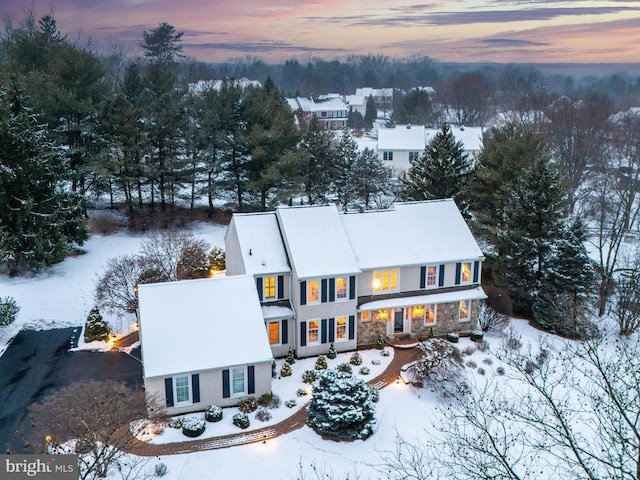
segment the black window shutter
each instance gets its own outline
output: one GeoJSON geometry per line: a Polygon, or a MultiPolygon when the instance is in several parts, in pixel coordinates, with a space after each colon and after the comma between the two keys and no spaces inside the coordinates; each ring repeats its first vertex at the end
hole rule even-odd
{"type": "Polygon", "coordinates": [[[334,342],[335,340],[335,318],[330,318],[329,321],[329,342],[334,342]]]}
{"type": "Polygon", "coordinates": [[[255,392],[255,366],[251,365],[247,367],[248,383],[248,394],[254,394],[255,392]]]}
{"type": "Polygon", "coordinates": [[[283,319],[281,323],[281,329],[282,327],[281,336],[281,344],[285,345],[288,344],[288,321],[287,319],[283,319]]]}
{"type": "Polygon", "coordinates": [[[261,301],[263,301],[263,279],[262,277],[258,277],[256,280],[257,289],[260,302],[261,301]]]}
{"type": "Polygon", "coordinates": [[[336,298],[335,291],[335,278],[330,278],[329,281],[329,302],[334,302],[336,298]]]}
{"type": "Polygon", "coordinates": [[[321,343],[327,343],[327,319],[321,319],[321,343]]]}
{"type": "Polygon", "coordinates": [[[283,299],[284,297],[284,276],[280,274],[277,278],[277,290],[278,288],[277,297],[279,299],[283,299]]]}
{"type": "Polygon", "coordinates": [[[478,282],[479,272],[479,261],[475,261],[473,266],[474,270],[473,275],[473,282],[476,283],[478,282]]]}
{"type": "Polygon", "coordinates": [[[353,300],[356,296],[356,277],[354,276],[350,276],[349,281],[349,299],[353,300]]]}
{"type": "Polygon", "coordinates": [[[455,284],[458,285],[460,284],[461,280],[461,263],[457,263],[456,266],[455,284]]]}
{"type": "Polygon", "coordinates": [[[301,281],[300,284],[300,304],[302,305],[306,305],[307,281],[301,281]]]}
{"type": "Polygon", "coordinates": [[[222,369],[223,390],[223,398],[229,398],[230,396],[230,374],[228,369],[224,369],[223,371],[222,369]]]}
{"type": "Polygon", "coordinates": [[[321,285],[321,302],[326,304],[327,300],[327,295],[328,291],[327,286],[327,279],[322,279],[320,283],[321,285]]]}
{"type": "Polygon", "coordinates": [[[173,393],[173,385],[172,378],[165,378],[165,386],[166,406],[171,408],[174,404],[173,393]]]}
{"type": "Polygon", "coordinates": [[[199,378],[199,374],[192,374],[191,381],[192,379],[192,397],[193,403],[201,402],[200,401],[200,391],[199,378]]]}
{"type": "Polygon", "coordinates": [[[307,322],[301,322],[300,327],[300,345],[302,346],[306,346],[307,342],[307,322]]]}
{"type": "Polygon", "coordinates": [[[354,315],[350,315],[348,321],[349,321],[348,326],[348,331],[349,339],[351,340],[355,339],[355,317],[354,315]]]}
{"type": "Polygon", "coordinates": [[[445,265],[443,264],[442,263],[439,267],[439,287],[443,287],[444,286],[445,274],[445,265]]]}
{"type": "Polygon", "coordinates": [[[422,266],[420,272],[420,288],[423,289],[426,287],[426,272],[427,268],[426,266],[422,266]]]}

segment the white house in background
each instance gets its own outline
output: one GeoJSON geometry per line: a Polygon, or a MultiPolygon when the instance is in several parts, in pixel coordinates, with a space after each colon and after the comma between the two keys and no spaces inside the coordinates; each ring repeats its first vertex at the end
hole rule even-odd
{"type": "Polygon", "coordinates": [[[138,289],[144,385],[148,398],[157,398],[165,407],[168,414],[173,415],[202,410],[212,404],[223,406],[235,405],[240,398],[270,392],[273,354],[270,348],[254,278],[247,275],[141,285],[138,289]]]}
{"type": "Polygon", "coordinates": [[[340,97],[330,96],[323,98],[314,99],[310,97],[304,97],[286,98],[290,107],[294,112],[300,124],[306,124],[315,116],[326,129],[338,129],[345,128],[347,124],[348,114],[348,107],[340,97]]]}
{"type": "MultiPolygon", "coordinates": [[[[393,128],[379,128],[378,133],[378,142],[377,146],[378,158],[383,161],[391,177],[400,178],[411,168],[411,160],[419,158],[423,153],[427,145],[441,129],[429,129],[421,125],[398,125],[393,128]]],[[[451,130],[456,140],[462,142],[465,153],[474,156],[481,151],[483,143],[483,129],[479,127],[452,126],[451,130]]]]}
{"type": "MultiPolygon", "coordinates": [[[[191,93],[200,93],[209,90],[219,91],[224,81],[225,80],[199,80],[198,82],[189,84],[188,88],[191,93]]],[[[254,80],[250,80],[244,77],[237,79],[233,79],[233,84],[239,87],[243,90],[250,88],[259,88],[262,86],[261,82],[254,80]]]]}
{"type": "Polygon", "coordinates": [[[371,95],[378,107],[378,108],[383,110],[392,108],[393,104],[393,88],[380,88],[380,89],[368,87],[364,87],[362,88],[357,88],[355,95],[364,97],[366,101],[371,95]]]}
{"type": "Polygon", "coordinates": [[[368,97],[364,97],[363,95],[347,95],[343,98],[345,98],[345,102],[349,109],[351,111],[355,113],[360,113],[364,117],[366,113],[366,106],[368,97]]]}

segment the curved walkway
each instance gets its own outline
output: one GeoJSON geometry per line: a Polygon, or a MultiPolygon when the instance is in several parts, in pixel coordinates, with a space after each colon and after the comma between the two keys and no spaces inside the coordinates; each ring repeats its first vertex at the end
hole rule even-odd
{"type": "MultiPolygon", "coordinates": [[[[125,451],[140,456],[157,456],[187,453],[223,448],[268,440],[294,431],[302,427],[306,424],[308,417],[306,408],[301,408],[295,414],[276,424],[247,432],[196,440],[163,444],[149,444],[132,437],[125,451]]],[[[419,359],[419,350],[415,348],[394,348],[394,357],[384,372],[367,383],[375,388],[380,389],[394,382],[399,377],[401,366],[419,359]]]]}

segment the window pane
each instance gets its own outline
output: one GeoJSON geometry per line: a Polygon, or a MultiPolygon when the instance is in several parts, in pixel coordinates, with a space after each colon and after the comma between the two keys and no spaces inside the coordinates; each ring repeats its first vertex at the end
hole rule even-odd
{"type": "Polygon", "coordinates": [[[307,302],[310,303],[315,303],[319,302],[319,281],[317,280],[312,280],[307,282],[308,289],[307,302]]]}
{"type": "Polygon", "coordinates": [[[471,282],[471,263],[463,263],[462,265],[462,269],[461,282],[467,283],[466,282],[471,282]]]}
{"type": "Polygon", "coordinates": [[[369,321],[370,317],[370,312],[368,311],[364,311],[360,313],[360,320],[363,322],[369,321]]]}
{"type": "Polygon", "coordinates": [[[433,304],[427,304],[425,307],[425,325],[431,325],[435,324],[435,318],[436,320],[435,311],[435,305],[433,304]]]}
{"type": "Polygon", "coordinates": [[[346,317],[337,317],[335,320],[336,324],[336,328],[335,333],[336,340],[346,340],[347,338],[347,328],[346,330],[347,324],[346,317]]]}
{"type": "Polygon", "coordinates": [[[280,322],[270,322],[268,325],[269,340],[270,344],[279,344],[280,342],[280,322]]]}
{"type": "Polygon", "coordinates": [[[467,321],[470,319],[469,314],[469,301],[467,300],[463,300],[459,302],[459,321],[467,321]]]}
{"type": "Polygon", "coordinates": [[[398,277],[398,271],[394,269],[394,270],[391,271],[391,290],[395,291],[398,287],[397,283],[398,277]]]}
{"type": "Polygon", "coordinates": [[[264,298],[267,299],[275,298],[276,296],[276,281],[275,277],[265,277],[263,281],[264,283],[264,298]]]}
{"type": "Polygon", "coordinates": [[[438,267],[434,266],[427,267],[426,286],[435,286],[437,282],[437,268],[438,267]]]}
{"type": "Polygon", "coordinates": [[[389,289],[389,271],[387,270],[383,271],[382,289],[386,291],[387,290],[389,289]]]}
{"type": "Polygon", "coordinates": [[[412,307],[412,321],[419,321],[423,319],[425,314],[425,309],[424,305],[418,305],[412,307]]]}
{"type": "Polygon", "coordinates": [[[174,378],[175,382],[176,398],[176,403],[188,402],[190,401],[189,394],[189,376],[182,376],[174,378]]]}
{"type": "Polygon", "coordinates": [[[347,297],[347,279],[343,277],[341,277],[336,279],[336,298],[339,299],[346,299],[347,297]]]}
{"type": "Polygon", "coordinates": [[[232,394],[244,393],[244,368],[233,368],[232,371],[232,394]]]}
{"type": "Polygon", "coordinates": [[[308,343],[315,343],[319,342],[319,328],[318,330],[319,321],[317,320],[312,320],[308,322],[308,343]]]}
{"type": "Polygon", "coordinates": [[[374,274],[373,286],[373,290],[377,292],[381,290],[381,276],[380,271],[375,271],[374,274]]]}

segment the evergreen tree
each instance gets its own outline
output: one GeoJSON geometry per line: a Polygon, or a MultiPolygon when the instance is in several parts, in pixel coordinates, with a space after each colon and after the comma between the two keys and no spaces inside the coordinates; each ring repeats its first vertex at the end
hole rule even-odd
{"type": "Polygon", "coordinates": [[[398,124],[432,125],[435,122],[437,115],[434,110],[431,96],[427,91],[421,88],[416,88],[407,93],[402,99],[398,107],[395,111],[395,118],[398,124]]]}
{"type": "Polygon", "coordinates": [[[0,244],[3,255],[0,259],[0,267],[16,274],[21,268],[41,268],[63,260],[66,256],[72,243],[82,244],[88,235],[84,222],[82,198],[64,188],[63,182],[68,178],[68,172],[61,158],[46,140],[46,136],[36,117],[32,115],[26,106],[18,85],[14,82],[10,87],[10,92],[0,95],[0,206],[0,225],[4,226],[0,233],[0,244]]]}
{"type": "Polygon", "coordinates": [[[407,180],[404,185],[403,197],[407,200],[423,200],[453,198],[457,203],[462,212],[466,212],[468,203],[465,197],[465,191],[468,177],[473,168],[468,155],[464,153],[464,147],[461,141],[456,140],[448,124],[443,124],[440,130],[429,143],[420,157],[410,160],[411,168],[407,180]]]}
{"type": "Polygon", "coordinates": [[[359,206],[365,209],[374,208],[383,208],[388,206],[387,203],[391,203],[391,199],[386,199],[385,195],[389,193],[391,188],[386,169],[383,163],[378,157],[374,151],[365,148],[363,152],[358,153],[354,167],[353,175],[354,189],[354,203],[359,206]]]}
{"type": "Polygon", "coordinates": [[[340,140],[335,150],[335,163],[332,172],[332,180],[333,191],[346,212],[352,206],[356,196],[356,186],[355,179],[358,154],[357,145],[350,135],[348,130],[344,129],[340,140]]]}
{"type": "Polygon", "coordinates": [[[97,306],[91,309],[88,315],[84,330],[84,338],[85,342],[100,341],[105,341],[109,334],[109,329],[108,325],[104,320],[97,306]]]}
{"type": "Polygon", "coordinates": [[[373,124],[377,117],[377,107],[376,103],[371,94],[370,94],[367,100],[364,118],[364,123],[367,128],[371,128],[373,124]]]}
{"type": "Polygon", "coordinates": [[[303,133],[297,157],[299,165],[298,169],[300,182],[309,204],[313,204],[324,201],[330,191],[334,154],[331,143],[331,132],[323,129],[318,119],[314,116],[310,121],[307,128],[303,133]]]}

